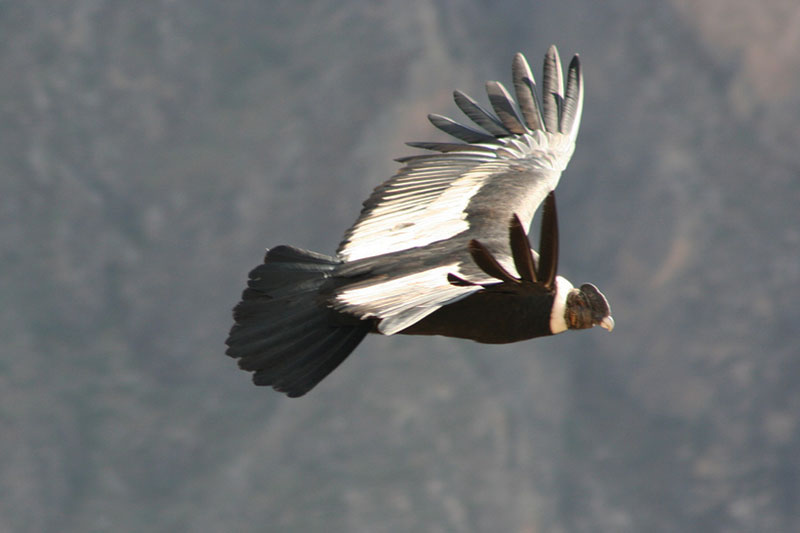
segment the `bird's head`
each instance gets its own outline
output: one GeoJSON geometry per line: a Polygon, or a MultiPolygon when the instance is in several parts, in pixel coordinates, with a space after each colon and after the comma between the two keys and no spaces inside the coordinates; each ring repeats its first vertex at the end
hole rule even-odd
{"type": "Polygon", "coordinates": [[[564,317],[568,329],[586,329],[598,325],[611,332],[614,327],[614,321],[611,315],[610,307],[606,298],[593,284],[586,283],[577,288],[573,288],[567,293],[564,317]]]}

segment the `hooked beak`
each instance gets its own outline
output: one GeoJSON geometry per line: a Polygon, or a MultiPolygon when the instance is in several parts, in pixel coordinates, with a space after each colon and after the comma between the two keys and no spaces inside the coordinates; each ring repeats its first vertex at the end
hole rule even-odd
{"type": "Polygon", "coordinates": [[[600,326],[610,332],[614,329],[615,323],[613,318],[609,315],[609,316],[604,317],[599,324],[600,326]]]}

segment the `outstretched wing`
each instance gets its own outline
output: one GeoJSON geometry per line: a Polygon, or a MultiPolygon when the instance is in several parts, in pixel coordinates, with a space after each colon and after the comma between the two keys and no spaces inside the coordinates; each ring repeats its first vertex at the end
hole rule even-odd
{"type": "Polygon", "coordinates": [[[583,86],[579,59],[575,55],[569,66],[565,88],[557,49],[552,45],[545,56],[541,101],[537,98],[536,87],[529,65],[520,53],[515,56],[512,70],[516,102],[499,82],[486,83],[493,114],[459,91],[454,92],[456,104],[478,127],[464,125],[437,114],[429,117],[433,125],[462,142],[408,144],[438,153],[401,158],[402,169],[368,198],[357,222],[347,231],[337,253],[345,261],[336,274],[353,280],[336,288],[329,302],[334,309],[362,318],[377,318],[379,332],[389,335],[399,332],[440,308],[481,289],[480,284],[494,281],[475,263],[468,244],[475,240],[487,246],[487,252],[510,273],[518,268],[508,241],[509,221],[516,214],[524,233],[540,203],[555,187],[574,150],[582,112],[583,86]]]}
{"type": "Polygon", "coordinates": [[[535,212],[545,196],[557,186],[561,174],[572,155],[580,123],[583,99],[583,83],[578,55],[573,58],[568,68],[566,88],[556,47],[552,45],[545,56],[541,105],[536,94],[536,85],[529,66],[522,54],[515,55],[512,71],[516,103],[500,82],[488,81],[486,87],[494,115],[460,91],[454,92],[455,102],[477,127],[464,125],[439,115],[428,116],[433,125],[462,142],[416,142],[408,145],[438,152],[434,154],[412,156],[399,159],[404,165],[394,177],[378,187],[366,201],[357,221],[346,233],[337,251],[342,260],[352,261],[424,246],[459,235],[484,241],[505,240],[508,219],[516,213],[525,228],[529,226],[535,212]]]}

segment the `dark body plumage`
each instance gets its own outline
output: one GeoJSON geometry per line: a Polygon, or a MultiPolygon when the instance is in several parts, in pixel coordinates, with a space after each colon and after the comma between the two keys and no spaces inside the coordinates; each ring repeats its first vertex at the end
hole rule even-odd
{"type": "Polygon", "coordinates": [[[365,202],[360,217],[346,233],[335,258],[283,245],[267,251],[264,263],[252,271],[241,301],[234,309],[234,322],[228,340],[228,355],[239,359],[240,368],[254,372],[254,382],[296,396],[304,395],[346,358],[367,333],[451,336],[487,343],[506,343],[600,325],[610,330],[614,326],[606,298],[589,283],[576,289],[557,273],[559,239],[554,190],[573,150],[582,111],[583,85],[577,55],[571,63],[564,88],[560,62],[554,46],[545,57],[542,100],[539,104],[530,68],[519,53],[512,68],[517,104],[498,81],[486,83],[494,115],[457,90],[455,102],[480,129],[463,125],[441,116],[430,115],[432,124],[463,142],[408,144],[438,153],[401,158],[402,167],[396,176],[379,186],[365,202]],[[544,203],[539,253],[531,250],[525,230],[540,204],[544,203]]]}
{"type": "Polygon", "coordinates": [[[470,295],[463,299],[447,305],[402,331],[399,334],[420,335],[440,335],[468,339],[487,344],[505,344],[553,334],[549,328],[549,321],[553,300],[553,294],[545,290],[528,295],[497,290],[485,290],[470,295]]]}

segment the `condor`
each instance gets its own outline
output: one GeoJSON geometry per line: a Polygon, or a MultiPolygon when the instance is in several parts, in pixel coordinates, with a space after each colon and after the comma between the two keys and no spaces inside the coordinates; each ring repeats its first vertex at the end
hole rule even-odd
{"type": "Polygon", "coordinates": [[[477,127],[461,124],[440,115],[429,115],[431,123],[460,142],[415,142],[408,145],[436,153],[399,158],[402,168],[368,197],[356,223],[347,231],[334,257],[283,245],[268,250],[263,263],[252,270],[240,301],[233,310],[234,323],[226,342],[228,355],[237,359],[241,369],[254,372],[253,381],[295,397],[304,395],[340,364],[368,333],[448,336],[488,343],[509,343],[598,325],[610,331],[615,327],[606,298],[594,285],[584,284],[577,288],[557,274],[559,241],[555,189],[575,147],[583,105],[583,82],[578,55],[569,64],[565,86],[558,51],[552,45],[545,56],[540,101],[529,65],[520,53],[514,57],[512,72],[516,103],[500,82],[488,81],[486,87],[493,114],[460,91],[454,91],[455,103],[477,127]],[[538,252],[531,249],[526,232],[539,205],[543,206],[538,252]]]}

